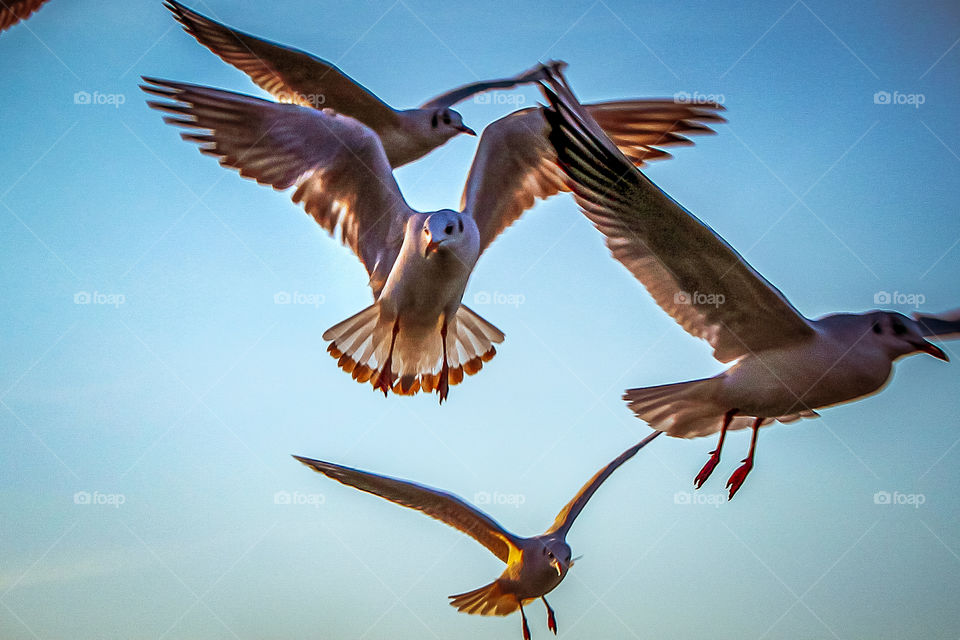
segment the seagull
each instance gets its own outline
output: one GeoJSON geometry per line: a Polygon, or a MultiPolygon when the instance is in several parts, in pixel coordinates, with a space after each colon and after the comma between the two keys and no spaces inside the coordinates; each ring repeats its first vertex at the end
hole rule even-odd
{"type": "Polygon", "coordinates": [[[48,0],[0,0],[0,32],[29,17],[43,5],[48,0]]]}
{"type": "Polygon", "coordinates": [[[381,497],[397,504],[420,511],[474,538],[507,565],[501,576],[489,584],[469,592],[450,596],[450,605],[467,614],[506,616],[519,609],[521,615],[523,639],[530,640],[531,636],[523,606],[538,598],[542,600],[547,610],[549,630],[557,634],[556,615],[544,597],[560,584],[574,563],[566,537],[574,521],[603,482],[620,466],[661,433],[656,431],[624,452],[594,475],[559,513],[551,527],[544,534],[525,538],[510,533],[487,515],[455,495],[425,486],[304,457],[292,456],[299,462],[341,483],[381,497]]]}
{"type": "MultiPolygon", "coordinates": [[[[523,109],[498,120],[484,130],[466,183],[460,211],[417,212],[407,205],[394,178],[381,138],[371,128],[349,116],[337,112],[274,102],[208,87],[146,77],[142,90],[165,100],[147,102],[152,107],[168,114],[164,121],[188,129],[181,136],[241,175],[280,190],[296,186],[292,197],[331,235],[338,231],[343,242],[360,258],[369,276],[375,303],[322,334],[339,366],[359,382],[371,382],[375,389],[404,395],[437,391],[442,404],[451,386],[478,372],[494,355],[505,334],[460,302],[477,258],[498,235],[538,199],[565,190],[547,135],[541,107],[523,109]]],[[[712,132],[703,122],[722,121],[716,104],[675,104],[662,99],[600,103],[589,107],[636,164],[670,155],[658,147],[690,143],[685,135],[712,132]]]]}
{"type": "MultiPolygon", "coordinates": [[[[329,108],[358,120],[374,130],[380,138],[391,166],[395,168],[416,160],[460,134],[477,135],[472,129],[463,124],[461,115],[449,107],[488,90],[512,88],[520,84],[531,83],[544,77],[539,65],[531,70],[511,78],[476,82],[451,90],[428,101],[418,108],[403,110],[394,109],[331,63],[299,50],[259,38],[231,28],[200,14],[173,0],[164,3],[187,33],[223,60],[247,74],[253,82],[279,100],[316,108],[329,108]]],[[[554,63],[559,69],[564,63],[554,63]]]]}
{"type": "Polygon", "coordinates": [[[886,385],[896,359],[920,352],[947,361],[946,353],[925,338],[960,337],[960,312],[912,319],[895,312],[838,313],[808,320],[719,235],[668,196],[624,157],[576,100],[561,74],[543,87],[552,105],[546,114],[551,126],[550,138],[579,207],[605,236],[611,253],[641,282],[658,304],[691,335],[708,341],[717,361],[734,364],[715,377],[667,385],[626,390],[624,397],[630,409],[650,426],[673,437],[694,438],[719,432],[719,442],[694,482],[699,489],[718,464],[727,430],[752,428],[749,452],[726,484],[731,500],[753,467],[758,429],[775,421],[783,423],[818,416],[816,410],[869,396],[886,385]]]}

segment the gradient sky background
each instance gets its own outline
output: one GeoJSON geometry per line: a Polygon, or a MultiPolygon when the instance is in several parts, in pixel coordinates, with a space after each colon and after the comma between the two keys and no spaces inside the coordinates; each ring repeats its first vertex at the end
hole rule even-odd
{"type": "MultiPolygon", "coordinates": [[[[486,252],[467,289],[466,303],[482,292],[522,296],[522,304],[473,307],[508,335],[496,358],[437,407],[436,395],[386,399],[341,373],[326,353],[321,331],[370,303],[362,266],[283,195],[245,180],[203,157],[146,107],[137,76],[154,75],[264,95],[182,31],[160,3],[53,0],[28,21],[0,35],[2,147],[0,157],[0,632],[1,638],[517,638],[520,619],[467,617],[447,605],[445,596],[482,586],[501,573],[501,563],[472,540],[432,520],[310,473],[288,457],[297,453],[420,481],[477,501],[496,495],[484,508],[518,534],[538,534],[594,471],[649,432],[620,402],[622,389],[702,377],[722,370],[705,344],[686,335],[606,251],[601,238],[564,195],[538,205],[486,252]],[[77,91],[122,97],[122,105],[74,104],[77,91]],[[275,305],[277,292],[316,295],[317,305],[275,305]],[[75,493],[122,497],[123,505],[75,504],[75,493]],[[84,291],[100,301],[123,304],[75,304],[84,291]]],[[[922,295],[921,311],[940,311],[960,306],[960,116],[960,12],[954,2],[831,2],[812,0],[754,3],[504,2],[293,0],[271,3],[208,0],[193,7],[236,27],[331,59],[395,107],[409,107],[460,83],[518,72],[545,58],[566,59],[570,82],[584,100],[699,93],[723,96],[730,123],[647,171],[652,180],[716,229],[808,316],[872,309],[877,292],[922,295]],[[877,91],[923,94],[922,106],[874,104],[877,91]]],[[[747,433],[732,434],[714,477],[694,496],[691,483],[716,441],[660,439],[612,476],[574,526],[569,543],[583,558],[551,597],[564,638],[957,638],[960,634],[960,494],[958,490],[960,349],[948,343],[953,365],[918,355],[898,364],[890,389],[866,401],[823,411],[822,419],[762,431],[755,470],[733,503],[724,502],[723,484],[747,449],[747,433]],[[874,504],[879,490],[923,497],[919,506],[874,504]]],[[[457,206],[476,140],[463,136],[396,174],[408,202],[421,210],[457,206]]],[[[532,88],[459,108],[476,129],[539,96],[532,88]]],[[[528,608],[534,637],[549,637],[541,605],[528,608]]]]}

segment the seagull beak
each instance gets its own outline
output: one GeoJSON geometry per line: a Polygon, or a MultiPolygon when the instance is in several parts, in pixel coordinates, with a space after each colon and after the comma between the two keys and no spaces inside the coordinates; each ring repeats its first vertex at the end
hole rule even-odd
{"type": "Polygon", "coordinates": [[[424,255],[425,258],[432,253],[436,253],[439,249],[441,242],[431,240],[425,248],[424,255]]]}
{"type": "Polygon", "coordinates": [[[476,132],[470,128],[462,124],[457,127],[457,130],[463,133],[467,134],[471,136],[477,136],[476,132]]]}
{"type": "Polygon", "coordinates": [[[556,569],[558,576],[562,576],[562,566],[559,560],[558,559],[554,559],[551,563],[552,566],[556,569]]]}
{"type": "Polygon", "coordinates": [[[921,344],[917,345],[918,350],[933,356],[941,360],[949,362],[949,358],[945,352],[939,347],[927,341],[921,341],[921,344]]]}

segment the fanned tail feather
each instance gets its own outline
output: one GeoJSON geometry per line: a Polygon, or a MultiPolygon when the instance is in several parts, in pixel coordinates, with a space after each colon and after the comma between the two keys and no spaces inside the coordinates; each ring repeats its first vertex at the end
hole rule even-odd
{"type": "Polygon", "coordinates": [[[469,592],[448,597],[451,599],[450,605],[455,607],[461,612],[472,614],[489,616],[493,615],[504,616],[516,611],[519,607],[519,602],[515,595],[504,591],[499,580],[469,592]]]}
{"type": "MultiPolygon", "coordinates": [[[[405,327],[401,319],[395,341],[393,337],[393,321],[381,317],[377,303],[332,327],[323,334],[323,339],[331,341],[327,350],[338,362],[338,366],[359,382],[370,382],[375,388],[382,375],[389,386],[389,390],[399,395],[413,395],[421,391],[432,392],[438,390],[442,368],[443,344],[441,339],[440,322],[430,327],[405,327]],[[383,366],[390,354],[390,342],[394,342],[390,371],[383,371],[383,366]]],[[[466,375],[474,375],[497,353],[493,344],[503,342],[504,335],[494,326],[462,304],[447,328],[447,359],[450,385],[460,384],[466,375]]]]}
{"type": "MultiPolygon", "coordinates": [[[[627,390],[623,397],[632,411],[653,428],[674,437],[689,438],[701,437],[718,432],[722,426],[724,414],[732,408],[717,403],[715,394],[719,381],[716,377],[694,381],[627,390]]],[[[803,410],[786,415],[765,418],[760,425],[766,425],[776,421],[787,423],[803,418],[819,417],[815,411],[803,410]]],[[[754,417],[747,415],[736,415],[729,426],[730,430],[746,429],[753,424],[754,417]]]]}

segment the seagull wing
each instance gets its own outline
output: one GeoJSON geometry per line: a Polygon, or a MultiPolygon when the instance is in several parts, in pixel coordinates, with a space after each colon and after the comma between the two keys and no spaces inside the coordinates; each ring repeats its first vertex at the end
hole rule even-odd
{"type": "Polygon", "coordinates": [[[960,338],[960,308],[952,311],[939,314],[926,314],[914,313],[913,318],[919,326],[922,335],[926,337],[951,338],[960,338]]]}
{"type": "Polygon", "coordinates": [[[189,34],[223,60],[244,72],[259,86],[280,100],[317,108],[329,108],[360,120],[382,135],[388,130],[401,125],[396,111],[332,64],[305,52],[268,41],[225,26],[186,7],[175,0],[166,0],[166,6],[189,34]]]}
{"type": "Polygon", "coordinates": [[[202,153],[218,158],[221,165],[238,170],[241,175],[280,190],[296,186],[292,199],[299,204],[331,235],[339,230],[342,241],[358,255],[371,277],[371,285],[377,293],[398,254],[407,218],[414,213],[405,203],[377,135],[363,124],[349,117],[290,104],[282,104],[207,87],[144,77],[143,91],[166,99],[147,103],[152,107],[166,113],[165,122],[188,129],[180,137],[198,143],[202,153]]]}
{"type": "Polygon", "coordinates": [[[546,64],[539,64],[528,70],[513,77],[495,80],[473,82],[456,88],[439,95],[421,105],[420,109],[436,109],[450,107],[475,95],[497,89],[510,89],[519,85],[542,81],[548,78],[548,68],[559,70],[566,66],[563,62],[553,61],[546,64]]]}
{"type": "Polygon", "coordinates": [[[652,183],[613,145],[562,82],[551,82],[552,88],[544,87],[552,106],[545,114],[551,126],[550,137],[579,206],[603,234],[612,253],[646,287],[658,304],[688,332],[709,342],[717,359],[726,363],[751,352],[777,347],[814,336],[810,322],[713,230],[693,216],[652,183]]]}
{"type": "MultiPolygon", "coordinates": [[[[475,217],[480,233],[482,251],[505,229],[518,219],[539,198],[546,198],[566,189],[564,175],[556,163],[556,154],[547,137],[549,129],[540,106],[516,111],[494,122],[483,131],[463,193],[462,208],[475,217]]],[[[685,136],[714,132],[702,122],[724,122],[723,118],[716,113],[723,108],[713,103],[679,104],[663,99],[606,102],[588,105],[587,109],[601,124],[613,141],[637,167],[651,160],[671,157],[659,147],[694,144],[685,136]]]]}
{"type": "Polygon", "coordinates": [[[519,553],[518,539],[503,528],[491,518],[455,495],[414,483],[298,456],[292,456],[301,463],[341,483],[378,496],[402,506],[417,510],[454,528],[472,537],[506,564],[511,556],[519,553]]]}
{"type": "Polygon", "coordinates": [[[595,474],[580,490],[572,500],[560,511],[551,527],[547,532],[548,534],[558,532],[565,536],[577,517],[600,486],[618,467],[631,458],[641,449],[663,432],[655,431],[643,440],[625,451],[595,474]]]}
{"type": "Polygon", "coordinates": [[[42,6],[48,0],[8,0],[4,1],[0,1],[0,32],[21,21],[26,19],[42,6]]]}

